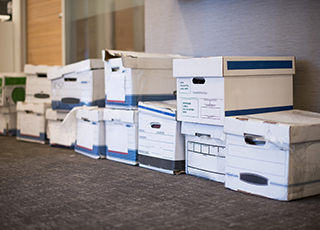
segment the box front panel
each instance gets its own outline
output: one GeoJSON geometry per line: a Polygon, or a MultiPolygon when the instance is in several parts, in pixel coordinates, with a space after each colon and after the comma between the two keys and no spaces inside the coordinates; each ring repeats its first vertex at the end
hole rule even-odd
{"type": "Polygon", "coordinates": [[[51,81],[49,80],[45,77],[39,77],[36,75],[34,76],[27,76],[26,89],[26,100],[24,101],[30,102],[51,103],[51,81]]]}
{"type": "Polygon", "coordinates": [[[106,153],[106,149],[104,132],[105,132],[104,122],[98,122],[90,121],[86,119],[77,119],[77,129],[76,142],[75,151],[89,157],[96,159],[105,157],[106,153]]]}
{"type": "Polygon", "coordinates": [[[61,126],[62,121],[57,121],[49,120],[48,123],[48,131],[50,134],[50,144],[53,145],[59,145],[69,147],[73,147],[75,143],[76,135],[76,129],[68,128],[61,126]]]}
{"type": "MultiPolygon", "coordinates": [[[[88,72],[75,73],[69,74],[64,76],[64,77],[52,80],[51,84],[52,92],[52,108],[56,110],[70,110],[74,107],[81,106],[85,105],[90,106],[96,105],[100,107],[104,107],[104,94],[102,89],[100,93],[102,98],[98,100],[94,100],[94,91],[96,90],[93,86],[93,71],[86,71],[88,72]]],[[[103,78],[102,83],[103,85],[103,78]]]]}
{"type": "Polygon", "coordinates": [[[44,115],[42,114],[38,114],[26,112],[19,111],[18,113],[17,111],[17,139],[29,141],[34,142],[38,142],[44,144],[47,139],[46,134],[46,120],[44,115]]]}
{"type": "Polygon", "coordinates": [[[239,190],[276,199],[283,200],[287,200],[288,180],[288,172],[289,150],[282,149],[267,141],[252,141],[249,137],[232,135],[227,134],[227,155],[226,178],[226,187],[236,190],[239,190]]]}
{"type": "Polygon", "coordinates": [[[184,170],[185,158],[184,154],[180,154],[179,151],[183,151],[183,148],[177,148],[177,135],[181,135],[181,133],[178,133],[177,121],[169,119],[165,119],[155,116],[148,114],[143,113],[139,113],[139,138],[138,145],[139,163],[152,166],[159,167],[163,167],[169,170],[184,170]]]}
{"type": "Polygon", "coordinates": [[[78,147],[91,151],[93,150],[93,145],[96,144],[97,146],[97,140],[95,140],[99,137],[96,137],[93,135],[98,133],[94,130],[98,128],[89,121],[81,120],[79,119],[77,122],[77,147],[78,147]]]}
{"type": "Polygon", "coordinates": [[[107,158],[114,159],[112,158],[122,159],[126,161],[130,161],[135,164],[137,161],[137,147],[138,149],[137,142],[137,125],[132,123],[112,122],[106,121],[106,136],[107,154],[107,158]]]}
{"type": "Polygon", "coordinates": [[[195,136],[187,135],[185,136],[186,154],[186,172],[189,174],[202,177],[216,181],[220,182],[224,182],[225,178],[225,174],[226,154],[225,146],[221,145],[221,141],[219,140],[208,138],[203,138],[195,136]]]}
{"type": "Polygon", "coordinates": [[[224,78],[215,78],[195,77],[193,78],[177,78],[177,119],[180,121],[186,121],[199,123],[219,125],[223,125],[224,119],[224,78]]]}
{"type": "Polygon", "coordinates": [[[145,150],[150,156],[157,157],[172,160],[184,160],[182,159],[176,159],[175,151],[176,139],[176,129],[177,121],[161,119],[157,117],[147,114],[139,113],[139,155],[141,149],[141,155],[145,150]]]}
{"type": "Polygon", "coordinates": [[[25,99],[25,86],[23,85],[16,86],[10,85],[5,87],[2,90],[2,106],[5,106],[14,105],[19,101],[24,101],[25,99]]]}

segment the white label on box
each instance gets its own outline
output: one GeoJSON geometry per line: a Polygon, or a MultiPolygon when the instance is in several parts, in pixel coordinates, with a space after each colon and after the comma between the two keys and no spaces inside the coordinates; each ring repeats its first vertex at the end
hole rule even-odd
{"type": "Polygon", "coordinates": [[[94,128],[95,126],[90,123],[92,122],[82,121],[81,119],[80,123],[78,120],[78,125],[77,130],[82,130],[84,131],[85,129],[85,134],[84,132],[80,133],[77,131],[77,145],[84,148],[91,150],[93,149],[94,130],[94,128]]]}
{"type": "Polygon", "coordinates": [[[220,119],[220,108],[208,107],[201,107],[201,118],[208,119],[220,119]]]}
{"type": "Polygon", "coordinates": [[[191,82],[191,78],[179,78],[178,81],[179,87],[178,85],[179,89],[178,87],[179,91],[179,93],[184,94],[190,94],[191,92],[191,86],[190,88],[191,82]]]}
{"type": "Polygon", "coordinates": [[[38,137],[40,136],[40,125],[42,121],[43,123],[43,117],[35,115],[36,114],[25,114],[22,116],[21,123],[21,128],[20,133],[23,135],[28,135],[38,137]]]}
{"type": "Polygon", "coordinates": [[[192,98],[182,98],[182,116],[189,117],[197,117],[199,116],[198,109],[198,99],[192,98]]]}
{"type": "Polygon", "coordinates": [[[112,122],[108,122],[108,123],[106,126],[106,144],[108,148],[108,150],[126,154],[128,150],[127,143],[128,143],[127,138],[128,134],[127,133],[127,129],[125,125],[121,124],[112,124],[112,122]]]}
{"type": "Polygon", "coordinates": [[[121,73],[117,74],[113,73],[108,75],[108,80],[106,84],[106,87],[107,101],[121,102],[125,102],[125,94],[126,96],[125,87],[125,73],[121,73]]]}

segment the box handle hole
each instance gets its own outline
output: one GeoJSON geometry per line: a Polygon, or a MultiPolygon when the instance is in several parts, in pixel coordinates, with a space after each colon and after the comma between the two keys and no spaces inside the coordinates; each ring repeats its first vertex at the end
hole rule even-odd
{"type": "Polygon", "coordinates": [[[204,84],[205,83],[205,79],[202,77],[196,77],[192,79],[193,84],[204,84]]]}
{"type": "Polygon", "coordinates": [[[161,128],[161,124],[160,123],[156,123],[154,122],[152,123],[151,124],[151,128],[156,129],[160,129],[161,128]]]}
{"type": "Polygon", "coordinates": [[[266,142],[264,138],[264,137],[257,135],[248,134],[244,134],[244,138],[246,143],[250,145],[262,146],[266,144],[266,142]]]}

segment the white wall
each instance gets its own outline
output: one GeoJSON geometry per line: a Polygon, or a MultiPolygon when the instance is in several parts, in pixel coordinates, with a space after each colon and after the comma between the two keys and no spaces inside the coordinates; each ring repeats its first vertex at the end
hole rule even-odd
{"type": "Polygon", "coordinates": [[[320,54],[319,50],[320,44],[320,0],[314,0],[239,0],[145,0],[145,40],[146,52],[175,53],[193,56],[214,56],[218,55],[243,56],[296,56],[297,62],[296,74],[294,78],[294,108],[320,112],[320,54]]]}

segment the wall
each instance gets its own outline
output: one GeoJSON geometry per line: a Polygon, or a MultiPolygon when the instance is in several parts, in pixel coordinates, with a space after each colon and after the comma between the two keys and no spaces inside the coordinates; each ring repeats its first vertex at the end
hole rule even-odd
{"type": "Polygon", "coordinates": [[[0,22],[0,34],[1,32],[0,41],[0,72],[13,72],[14,70],[14,51],[13,47],[14,47],[13,43],[14,39],[13,32],[13,22],[9,21],[7,22],[0,22]]]}
{"type": "Polygon", "coordinates": [[[242,56],[296,56],[296,73],[294,77],[294,108],[320,112],[320,54],[319,50],[320,42],[320,1],[316,0],[267,0],[214,0],[145,0],[145,40],[146,52],[169,53],[175,53],[193,56],[215,56],[219,55],[242,56]]]}

